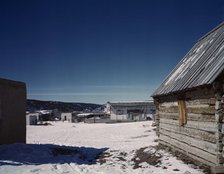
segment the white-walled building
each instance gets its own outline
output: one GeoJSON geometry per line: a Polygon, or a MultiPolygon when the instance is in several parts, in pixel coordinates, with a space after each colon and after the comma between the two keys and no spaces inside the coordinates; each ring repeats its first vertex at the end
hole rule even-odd
{"type": "Polygon", "coordinates": [[[61,113],[61,121],[65,121],[72,122],[72,112],[69,112],[65,113],[61,113]]]}
{"type": "Polygon", "coordinates": [[[148,116],[154,113],[155,109],[154,104],[152,101],[129,101],[125,102],[107,102],[107,113],[110,114],[110,119],[113,120],[125,120],[136,121],[147,120],[148,116]]]}

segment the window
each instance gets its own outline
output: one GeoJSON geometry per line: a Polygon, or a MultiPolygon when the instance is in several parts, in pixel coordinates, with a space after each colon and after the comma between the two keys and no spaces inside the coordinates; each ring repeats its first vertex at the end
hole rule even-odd
{"type": "Polygon", "coordinates": [[[178,103],[179,117],[179,126],[184,126],[187,122],[187,116],[186,109],[186,105],[184,100],[179,100],[178,103]]]}

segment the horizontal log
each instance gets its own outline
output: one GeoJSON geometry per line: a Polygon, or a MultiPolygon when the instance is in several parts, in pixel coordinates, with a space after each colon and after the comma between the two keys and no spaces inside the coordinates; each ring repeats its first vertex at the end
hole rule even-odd
{"type": "Polygon", "coordinates": [[[180,149],[180,148],[169,143],[165,141],[161,140],[159,140],[159,143],[163,145],[167,146],[188,156],[192,159],[196,161],[197,163],[198,161],[198,165],[201,165],[201,163],[205,164],[209,166],[213,166],[216,164],[214,163],[209,161],[203,158],[198,157],[194,155],[191,155],[193,154],[187,152],[182,149],[180,149]]]}
{"type": "Polygon", "coordinates": [[[187,120],[191,121],[195,121],[210,122],[215,122],[216,120],[215,119],[215,115],[211,114],[201,114],[187,113],[187,120]]]}
{"type": "MultiPolygon", "coordinates": [[[[214,122],[207,122],[191,121],[187,121],[187,124],[184,125],[184,127],[191,128],[195,129],[202,130],[209,132],[211,132],[215,133],[217,131],[218,127],[218,125],[214,122]]],[[[160,118],[160,123],[170,124],[175,125],[179,125],[179,121],[177,120],[172,120],[168,119],[160,118]]]]}
{"type": "MultiPolygon", "coordinates": [[[[188,113],[203,114],[215,114],[215,105],[209,106],[211,105],[201,105],[199,106],[186,106],[186,112],[188,113]]],[[[178,106],[162,107],[161,105],[159,108],[159,112],[168,113],[179,113],[179,111],[178,106]]]]}
{"type": "Polygon", "coordinates": [[[216,102],[215,98],[209,98],[207,99],[200,99],[188,100],[186,101],[186,105],[190,106],[195,105],[215,105],[215,100],[216,102]]]}
{"type": "MultiPolygon", "coordinates": [[[[187,113],[187,120],[190,121],[203,121],[207,122],[209,121],[213,122],[217,121],[215,119],[215,115],[211,114],[201,114],[187,113]]],[[[162,118],[174,120],[178,120],[179,118],[179,113],[173,113],[159,112],[159,117],[162,118]]]]}
{"type": "Polygon", "coordinates": [[[168,107],[159,107],[159,112],[168,113],[179,113],[178,106],[172,106],[168,107]]]}
{"type": "Polygon", "coordinates": [[[215,164],[217,160],[217,159],[216,155],[214,155],[202,150],[195,147],[193,147],[185,143],[184,143],[172,138],[172,137],[161,134],[160,135],[160,140],[161,140],[181,149],[187,153],[197,157],[199,157],[210,162],[210,163],[214,163],[215,164]]]}
{"type": "Polygon", "coordinates": [[[181,126],[168,124],[160,123],[159,127],[164,129],[168,131],[172,131],[172,132],[181,134],[192,137],[202,140],[214,143],[216,143],[216,137],[215,133],[211,133],[203,130],[194,129],[181,126]]]}
{"type": "Polygon", "coordinates": [[[215,106],[210,106],[208,107],[199,107],[201,108],[195,107],[187,107],[187,113],[203,114],[215,114],[215,106]]]}
{"type": "Polygon", "coordinates": [[[191,104],[193,105],[189,104],[191,105],[187,104],[187,101],[186,103],[186,107],[193,108],[207,108],[211,106],[215,106],[214,105],[204,104],[191,104]]]}
{"type": "MultiPolygon", "coordinates": [[[[186,105],[190,105],[188,106],[195,105],[215,105],[216,100],[214,96],[210,97],[209,96],[206,98],[196,99],[188,97],[185,101],[186,101],[186,105]]],[[[178,105],[177,100],[176,98],[175,100],[167,102],[162,102],[158,105],[164,107],[176,106],[178,105]]]]}
{"type": "Polygon", "coordinates": [[[163,112],[159,112],[159,118],[162,118],[174,120],[178,120],[179,118],[179,113],[169,113],[163,112]]]}
{"type": "Polygon", "coordinates": [[[160,103],[159,106],[162,107],[167,107],[178,106],[178,102],[176,101],[172,101],[174,102],[168,102],[160,103]]]}
{"type": "Polygon", "coordinates": [[[191,146],[208,152],[212,154],[216,155],[216,153],[217,145],[215,143],[211,143],[206,141],[201,140],[191,137],[190,137],[186,135],[180,134],[176,132],[175,133],[171,131],[168,131],[162,128],[160,128],[160,134],[162,134],[173,138],[179,141],[187,144],[191,146]]]}

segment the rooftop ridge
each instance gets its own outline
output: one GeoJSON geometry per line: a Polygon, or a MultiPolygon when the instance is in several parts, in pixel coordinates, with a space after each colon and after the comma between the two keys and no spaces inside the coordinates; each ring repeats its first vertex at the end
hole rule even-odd
{"type": "Polygon", "coordinates": [[[221,22],[221,23],[210,31],[205,34],[196,41],[199,42],[205,38],[210,34],[222,27],[224,24],[224,22],[221,22]]]}

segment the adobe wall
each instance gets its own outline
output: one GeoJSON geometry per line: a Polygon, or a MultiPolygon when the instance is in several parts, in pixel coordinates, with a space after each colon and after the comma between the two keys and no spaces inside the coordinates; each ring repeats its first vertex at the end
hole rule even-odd
{"type": "Polygon", "coordinates": [[[26,87],[25,83],[8,80],[2,79],[0,79],[0,144],[22,143],[26,143],[26,112],[25,114],[26,108],[26,87]]]}

